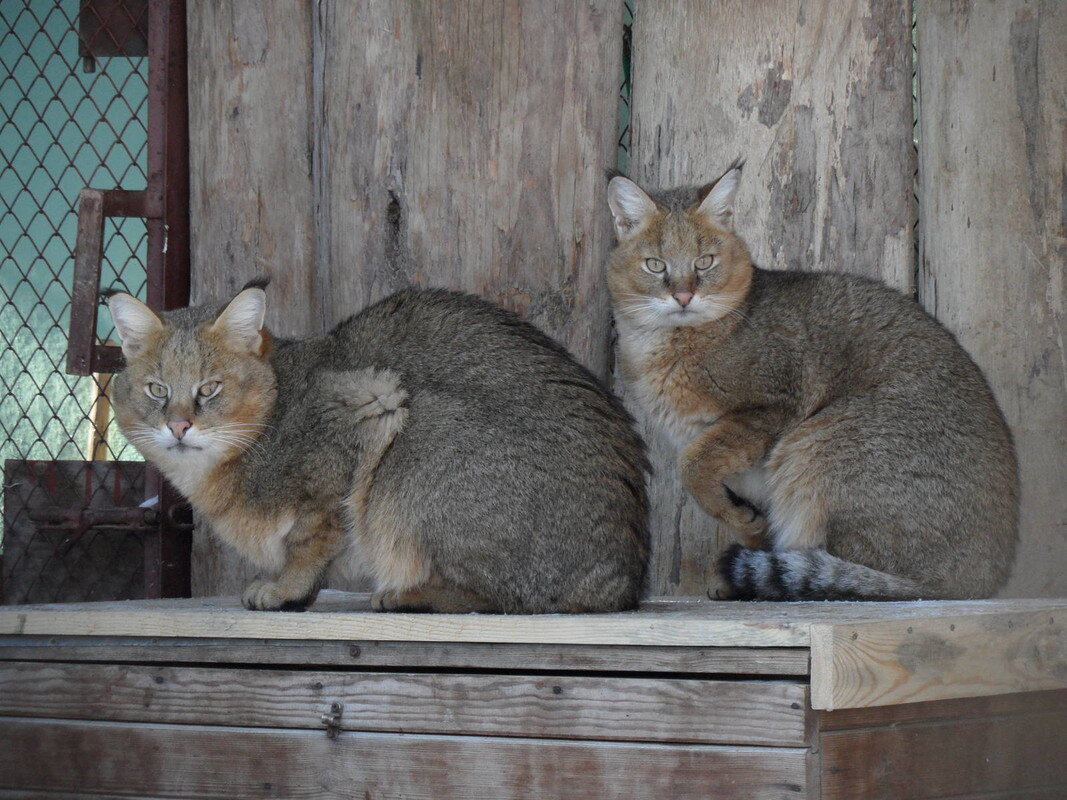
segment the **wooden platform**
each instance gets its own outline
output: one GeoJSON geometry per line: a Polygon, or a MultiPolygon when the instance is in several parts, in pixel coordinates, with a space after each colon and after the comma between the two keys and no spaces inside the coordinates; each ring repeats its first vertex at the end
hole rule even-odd
{"type": "Polygon", "coordinates": [[[611,615],[537,616],[374,614],[366,596],[326,592],[309,613],[245,612],[233,598],[0,607],[0,798],[47,791],[49,797],[129,795],[171,797],[679,798],[822,797],[1063,797],[1067,790],[1067,741],[1067,600],[885,603],[727,603],[693,599],[648,601],[638,612],[611,615]]]}

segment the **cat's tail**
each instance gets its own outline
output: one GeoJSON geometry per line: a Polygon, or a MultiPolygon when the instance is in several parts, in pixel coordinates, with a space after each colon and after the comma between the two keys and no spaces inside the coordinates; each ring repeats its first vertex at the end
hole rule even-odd
{"type": "Polygon", "coordinates": [[[892,600],[915,599],[923,596],[923,589],[916,582],[835,557],[824,550],[800,550],[768,551],[747,549],[736,543],[724,553],[719,564],[720,572],[732,589],[734,598],[784,601],[805,600],[892,600]]]}

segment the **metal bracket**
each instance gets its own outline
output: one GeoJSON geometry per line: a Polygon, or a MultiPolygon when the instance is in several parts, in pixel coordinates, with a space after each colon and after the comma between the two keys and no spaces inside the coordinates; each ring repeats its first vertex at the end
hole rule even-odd
{"type": "Polygon", "coordinates": [[[340,725],[344,707],[343,703],[335,702],[330,705],[330,712],[322,714],[320,718],[321,722],[325,725],[328,738],[335,740],[341,731],[340,725]]]}

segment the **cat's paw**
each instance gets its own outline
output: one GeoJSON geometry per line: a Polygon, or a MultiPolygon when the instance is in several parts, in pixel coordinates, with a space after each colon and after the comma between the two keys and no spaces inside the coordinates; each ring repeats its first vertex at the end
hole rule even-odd
{"type": "Polygon", "coordinates": [[[738,534],[751,549],[762,549],[762,543],[766,536],[768,527],[766,517],[750,506],[739,506],[735,505],[724,508],[716,515],[719,520],[738,534]]]}
{"type": "Polygon", "coordinates": [[[401,591],[393,590],[381,590],[372,595],[371,604],[373,611],[386,612],[392,611],[411,612],[429,612],[434,610],[431,602],[427,599],[422,591],[416,588],[401,591]]]}
{"type": "Polygon", "coordinates": [[[242,603],[245,608],[251,610],[276,611],[304,611],[311,598],[293,598],[288,596],[278,582],[264,579],[255,579],[245,590],[242,596],[242,603]]]}
{"type": "Polygon", "coordinates": [[[398,607],[398,592],[391,590],[384,590],[373,593],[371,600],[372,611],[383,612],[394,610],[398,607]]]}
{"type": "Polygon", "coordinates": [[[394,412],[402,407],[408,398],[408,392],[401,387],[399,376],[391,370],[378,370],[368,369],[361,371],[357,392],[348,400],[355,413],[357,421],[394,412]]]}

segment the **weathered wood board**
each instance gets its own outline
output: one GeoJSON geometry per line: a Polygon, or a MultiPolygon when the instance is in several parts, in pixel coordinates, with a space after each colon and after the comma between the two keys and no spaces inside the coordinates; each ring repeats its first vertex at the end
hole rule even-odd
{"type": "Polygon", "coordinates": [[[1012,429],[1019,454],[1022,482],[1021,547],[1005,596],[1062,596],[1067,594],[1067,491],[1067,352],[1064,339],[1067,254],[1067,5],[1057,0],[977,0],[967,3],[917,3],[920,119],[921,258],[918,293],[925,307],[953,331],[987,376],[1012,429]]]}
{"type": "Polygon", "coordinates": [[[987,798],[1027,800],[1059,800],[1067,795],[1067,761],[1062,757],[1067,739],[1067,692],[1037,692],[990,698],[990,702],[975,699],[921,703],[818,715],[821,797],[827,800],[854,800],[858,798],[987,798]]]}
{"type": "MultiPolygon", "coordinates": [[[[624,669],[627,662],[597,661],[596,647],[651,647],[653,659],[664,659],[663,648],[810,648],[811,707],[818,709],[840,709],[1067,688],[1067,600],[953,601],[881,603],[734,603],[661,599],[645,603],[639,611],[614,614],[541,616],[380,614],[367,612],[369,596],[327,591],[312,610],[301,614],[272,614],[242,610],[235,598],[76,604],[0,608],[0,636],[70,636],[235,639],[238,650],[251,639],[363,642],[411,642],[589,646],[589,657],[604,671],[624,669]]],[[[496,663],[487,649],[482,669],[524,669],[513,662],[496,663]]],[[[436,666],[427,652],[419,665],[436,666]]],[[[776,674],[788,675],[785,665],[796,661],[784,661],[776,674]]],[[[569,668],[564,662],[539,668],[569,668]]],[[[763,674],[774,674],[769,662],[763,674]]],[[[358,668],[358,656],[348,663],[358,668]]]]}
{"type": "Polygon", "coordinates": [[[592,371],[605,376],[608,362],[608,301],[601,266],[611,241],[603,170],[615,164],[616,111],[621,52],[622,3],[612,0],[590,1],[425,3],[414,0],[322,1],[317,19],[316,40],[322,52],[322,121],[315,155],[321,163],[319,272],[330,297],[327,316],[335,320],[408,284],[445,286],[475,292],[523,315],[569,347],[592,371]]]}
{"type": "Polygon", "coordinates": [[[24,720],[0,718],[0,788],[43,789],[83,793],[119,793],[141,797],[252,798],[302,798],[328,800],[353,797],[487,800],[563,797],[573,800],[600,800],[607,797],[646,799],[790,800],[804,796],[805,749],[579,742],[481,737],[453,737],[342,732],[332,741],[321,731],[24,720]],[[64,770],[41,770],[43,763],[63,763],[64,770]]]}
{"type": "Polygon", "coordinates": [[[1007,603],[1003,613],[943,616],[811,626],[812,672],[812,706],[817,709],[855,708],[1062,688],[1067,680],[1067,618],[1062,611],[1033,609],[1013,611],[1007,603]]]}
{"type": "Polygon", "coordinates": [[[765,647],[616,645],[593,647],[569,644],[432,643],[349,640],[288,640],[212,638],[0,635],[0,661],[31,661],[232,664],[266,666],[341,667],[375,668],[402,665],[412,668],[592,672],[684,673],[688,675],[731,674],[805,676],[809,673],[809,651],[801,647],[765,647]]]}
{"type": "Polygon", "coordinates": [[[282,728],[322,728],[321,718],[335,702],[344,704],[338,728],[363,731],[774,746],[804,746],[808,687],[796,683],[764,681],[702,681],[662,678],[484,675],[397,672],[379,673],[217,668],[174,666],[0,663],[0,716],[282,728]]]}
{"type": "MultiPolygon", "coordinates": [[[[738,203],[737,228],[750,246],[756,263],[764,267],[842,270],[879,278],[908,293],[913,289],[913,179],[916,158],[912,141],[911,36],[910,1],[902,0],[825,3],[724,0],[720,2],[651,2],[637,4],[633,32],[633,80],[630,177],[651,187],[703,183],[717,177],[736,156],[747,159],[738,203]]],[[[677,480],[672,446],[646,424],[643,428],[651,444],[655,469],[652,526],[656,534],[651,586],[655,594],[702,594],[715,581],[715,555],[733,536],[700,512],[677,480]]]]}
{"type": "MultiPolygon", "coordinates": [[[[187,6],[189,69],[191,262],[193,303],[227,299],[253,277],[267,274],[271,279],[267,324],[279,335],[304,335],[323,332],[327,322],[314,280],[315,255],[312,180],[312,84],[311,3],[294,1],[190,0],[187,6]]],[[[255,574],[255,569],[208,534],[206,523],[198,521],[192,556],[192,590],[194,595],[239,592],[255,574]]]]}

